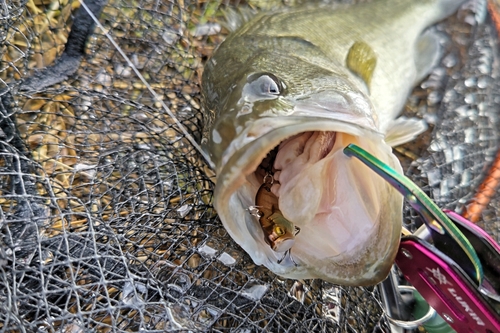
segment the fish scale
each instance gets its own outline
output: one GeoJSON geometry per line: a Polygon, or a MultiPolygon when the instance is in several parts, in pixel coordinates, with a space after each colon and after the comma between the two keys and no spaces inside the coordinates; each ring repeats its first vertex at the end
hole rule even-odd
{"type": "Polygon", "coordinates": [[[217,177],[214,204],[228,233],[250,254],[255,263],[264,265],[279,275],[290,278],[318,278],[345,285],[368,285],[378,283],[386,277],[394,259],[400,237],[402,200],[398,193],[372,175],[367,175],[357,161],[348,161],[340,150],[351,142],[357,144],[400,172],[402,167],[389,146],[409,141],[425,129],[425,124],[417,119],[397,118],[413,86],[429,73],[440,57],[439,39],[435,31],[425,29],[455,11],[463,1],[438,0],[418,1],[379,0],[350,6],[308,6],[257,15],[225,40],[206,64],[202,79],[202,91],[207,122],[211,125],[204,132],[203,146],[215,166],[217,177]],[[336,132],[335,144],[323,158],[314,161],[309,157],[320,155],[315,151],[299,154],[280,171],[280,179],[286,174],[287,178],[275,191],[279,198],[279,209],[284,218],[301,230],[292,246],[293,260],[281,260],[282,254],[266,244],[267,233],[247,210],[252,205],[259,186],[259,165],[266,155],[284,140],[301,132],[336,132]]]}
{"type": "MultiPolygon", "coordinates": [[[[4,153],[0,170],[2,196],[1,213],[7,248],[0,247],[1,284],[0,299],[0,321],[5,331],[103,331],[165,330],[287,332],[305,331],[309,332],[388,331],[383,319],[377,293],[371,288],[338,287],[319,280],[285,280],[258,266],[228,236],[211,207],[212,185],[205,175],[207,168],[187,143],[188,159],[175,148],[188,137],[172,123],[97,28],[87,44],[88,51],[79,71],[56,89],[40,89],[44,100],[59,106],[64,88],[70,91],[70,101],[61,103],[77,110],[76,118],[63,107],[54,123],[39,122],[53,107],[39,111],[25,106],[41,100],[36,96],[13,95],[12,114],[32,125],[41,123],[47,126],[24,139],[34,153],[49,145],[51,152],[59,151],[56,163],[73,161],[73,149],[81,162],[64,171],[42,156],[33,165],[45,167],[34,178],[22,169],[23,179],[16,177],[15,161],[30,161],[13,148],[4,153]],[[64,181],[65,173],[76,179],[64,188],[52,182],[64,181]],[[56,208],[66,202],[65,194],[72,199],[62,212],[56,208]],[[51,192],[34,194],[34,188],[48,188],[51,192]],[[25,229],[30,214],[39,217],[25,229]],[[71,125],[61,132],[60,123],[71,125]],[[43,209],[50,201],[53,211],[43,209]],[[68,136],[58,140],[56,134],[68,136]],[[65,233],[56,235],[60,227],[65,233]]],[[[446,54],[430,80],[415,89],[407,103],[406,115],[425,115],[433,129],[415,142],[397,148],[400,161],[413,163],[406,173],[443,205],[457,210],[470,197],[485,167],[497,149],[498,60],[496,34],[488,22],[477,21],[479,1],[472,1],[467,8],[435,28],[453,40],[445,40],[446,54]],[[433,185],[424,186],[432,171],[435,176],[433,185]],[[465,140],[468,145],[448,150],[465,140]]],[[[202,124],[194,121],[198,110],[197,75],[179,83],[179,77],[185,77],[225,34],[224,29],[216,36],[193,37],[191,26],[207,27],[199,20],[202,14],[216,28],[220,18],[213,10],[227,7],[218,1],[158,1],[159,8],[146,7],[150,2],[110,2],[100,20],[160,95],[197,139],[202,124]],[[179,59],[179,52],[187,48],[187,58],[179,59]]],[[[47,31],[40,51],[34,31],[26,33],[29,51],[0,70],[9,86],[14,82],[9,79],[30,76],[41,63],[28,61],[33,56],[43,56],[45,66],[55,58],[46,48],[62,30],[69,30],[73,14],[67,23],[47,18],[66,13],[72,3],[53,1],[63,11],[48,9],[46,1],[34,1],[42,11],[35,17],[58,26],[47,31]]],[[[24,37],[12,30],[32,26],[23,14],[31,11],[24,1],[3,1],[11,15],[2,17],[12,29],[4,36],[11,47],[24,37]]],[[[484,212],[481,223],[498,239],[498,194],[484,212]]],[[[0,52],[4,57],[16,51],[8,47],[0,52]]],[[[24,133],[26,123],[18,122],[19,131],[24,133]]],[[[271,1],[282,5],[301,1],[271,1]]],[[[405,222],[418,221],[411,215],[405,222]]],[[[245,1],[253,7],[257,1],[245,1]]]]}

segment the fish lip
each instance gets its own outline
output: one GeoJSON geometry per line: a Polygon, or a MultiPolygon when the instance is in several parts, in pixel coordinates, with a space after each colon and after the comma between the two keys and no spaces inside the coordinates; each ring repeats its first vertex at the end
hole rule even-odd
{"type": "Polygon", "coordinates": [[[364,123],[358,124],[353,121],[347,121],[323,117],[313,117],[306,115],[301,115],[295,116],[291,115],[286,117],[268,117],[257,119],[233,140],[223,154],[221,162],[217,169],[217,175],[226,174],[231,167],[227,165],[237,165],[246,170],[238,161],[242,158],[246,160],[260,160],[254,163],[254,171],[268,152],[264,152],[255,145],[276,147],[283,140],[299,133],[310,131],[332,131],[346,133],[355,136],[365,136],[382,138],[383,134],[379,132],[375,126],[367,126],[364,123]]]}
{"type": "Polygon", "coordinates": [[[281,141],[295,134],[307,131],[330,131],[343,132],[355,135],[367,134],[366,132],[382,135],[379,131],[377,115],[369,100],[363,93],[356,91],[339,92],[334,90],[323,90],[292,98],[281,98],[285,107],[281,110],[269,110],[249,124],[247,123],[243,131],[236,136],[230,143],[222,154],[217,172],[220,168],[227,164],[234,154],[252,141],[259,140],[268,133],[275,131],[280,128],[292,128],[296,126],[301,127],[305,124],[313,124],[317,122],[317,125],[306,126],[302,129],[281,137],[281,141]],[[328,125],[333,123],[333,128],[328,125]]]}
{"type": "Polygon", "coordinates": [[[377,131],[379,127],[377,115],[368,97],[364,93],[354,90],[344,92],[340,92],[332,90],[324,90],[313,92],[301,97],[293,99],[289,103],[293,105],[293,109],[289,113],[290,116],[306,116],[323,117],[331,119],[336,119],[351,123],[354,123],[365,128],[377,131]]]}
{"type": "MultiPolygon", "coordinates": [[[[215,171],[219,174],[235,152],[254,140],[258,139],[267,133],[280,127],[286,127],[301,122],[317,121],[330,123],[334,122],[344,124],[348,127],[356,126],[362,130],[380,134],[379,123],[377,113],[367,96],[362,92],[357,90],[342,78],[333,77],[324,77],[323,81],[317,82],[318,86],[325,86],[324,80],[342,83],[343,89],[337,89],[327,88],[292,96],[288,95],[277,97],[272,105],[263,105],[256,101],[236,107],[224,106],[227,110],[224,117],[218,119],[208,133],[206,141],[202,143],[203,148],[215,163],[215,171]],[[247,111],[241,113],[240,107],[248,107],[247,111]],[[221,133],[224,133],[224,140],[221,139],[221,133]],[[228,131],[228,126],[234,128],[228,131]]],[[[322,127],[313,130],[332,130],[322,127]]]]}

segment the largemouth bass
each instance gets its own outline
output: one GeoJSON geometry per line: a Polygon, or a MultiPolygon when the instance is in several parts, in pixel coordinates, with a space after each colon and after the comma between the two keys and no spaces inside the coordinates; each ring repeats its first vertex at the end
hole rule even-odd
{"type": "Polygon", "coordinates": [[[401,172],[400,164],[390,146],[409,141],[425,129],[425,124],[415,119],[397,118],[413,86],[426,76],[440,57],[439,37],[428,27],[456,11],[464,0],[375,0],[371,2],[349,6],[343,5],[294,8],[271,13],[261,13],[242,26],[225,40],[205,66],[202,81],[206,127],[202,144],[216,168],[217,178],[214,204],[227,231],[250,255],[256,264],[262,264],[280,276],[297,279],[318,278],[344,285],[371,285],[379,282],[386,277],[393,263],[400,239],[402,220],[402,196],[360,162],[343,155],[342,149],[352,142],[401,172]]]}

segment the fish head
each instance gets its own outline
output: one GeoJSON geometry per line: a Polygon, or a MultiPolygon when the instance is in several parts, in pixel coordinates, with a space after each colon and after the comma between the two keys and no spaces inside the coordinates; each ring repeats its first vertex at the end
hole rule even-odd
{"type": "Polygon", "coordinates": [[[261,51],[252,58],[233,64],[234,59],[230,59],[214,57],[206,64],[202,80],[202,91],[206,111],[212,115],[206,119],[203,143],[207,152],[216,166],[217,172],[235,151],[235,139],[240,138],[243,131],[247,131],[247,139],[251,140],[255,136],[261,136],[263,132],[280,125],[276,122],[272,126],[264,126],[257,130],[261,123],[271,118],[286,118],[314,117],[318,119],[334,117],[340,121],[359,125],[373,132],[378,132],[378,119],[366,95],[350,83],[346,74],[333,72],[321,66],[321,64],[313,65],[294,56],[280,56],[278,61],[272,53],[261,51]],[[238,68],[229,74],[219,74],[227,67],[238,68]],[[257,121],[259,125],[250,130],[248,125],[257,121]]]}
{"type": "Polygon", "coordinates": [[[349,144],[355,143],[400,172],[401,166],[379,131],[377,113],[365,91],[359,90],[346,73],[332,71],[320,65],[291,56],[272,57],[261,55],[250,59],[238,59],[243,62],[236,66],[233,58],[215,57],[207,63],[203,76],[202,88],[205,111],[212,115],[205,132],[203,145],[216,167],[217,181],[214,197],[214,205],[227,231],[250,255],[255,263],[264,265],[277,274],[287,278],[318,278],[344,285],[374,285],[386,277],[394,261],[400,238],[402,218],[402,197],[391,186],[361,163],[344,155],[342,149],[349,144]],[[301,230],[299,234],[288,233],[270,242],[273,232],[263,230],[258,218],[249,213],[248,208],[255,205],[255,196],[267,172],[272,172],[274,178],[273,191],[279,198],[279,208],[284,218],[301,230]],[[291,255],[281,261],[283,252],[291,249],[291,255]],[[230,72],[225,72],[225,68],[236,68],[230,72]]]}

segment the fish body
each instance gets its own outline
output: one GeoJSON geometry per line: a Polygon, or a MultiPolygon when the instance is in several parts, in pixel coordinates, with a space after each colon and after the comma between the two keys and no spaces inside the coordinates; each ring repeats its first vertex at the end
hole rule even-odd
{"type": "Polygon", "coordinates": [[[355,143],[400,172],[401,167],[390,146],[408,141],[424,130],[426,126],[414,119],[397,118],[412,87],[428,74],[439,58],[440,53],[438,37],[428,27],[456,11],[463,0],[376,0],[360,4],[294,8],[271,13],[260,13],[224,40],[205,67],[202,80],[205,122],[203,145],[216,168],[217,178],[214,204],[225,227],[229,233],[250,255],[256,264],[263,264],[277,274],[289,278],[318,278],[344,285],[368,285],[378,283],[386,277],[393,263],[399,243],[402,220],[402,197],[383,180],[359,162],[343,155],[342,150],[348,143],[355,143]],[[270,171],[276,181],[271,190],[277,198],[280,214],[301,232],[295,236],[290,257],[282,261],[283,254],[270,246],[258,219],[247,211],[249,207],[255,206],[255,196],[270,171]]]}

